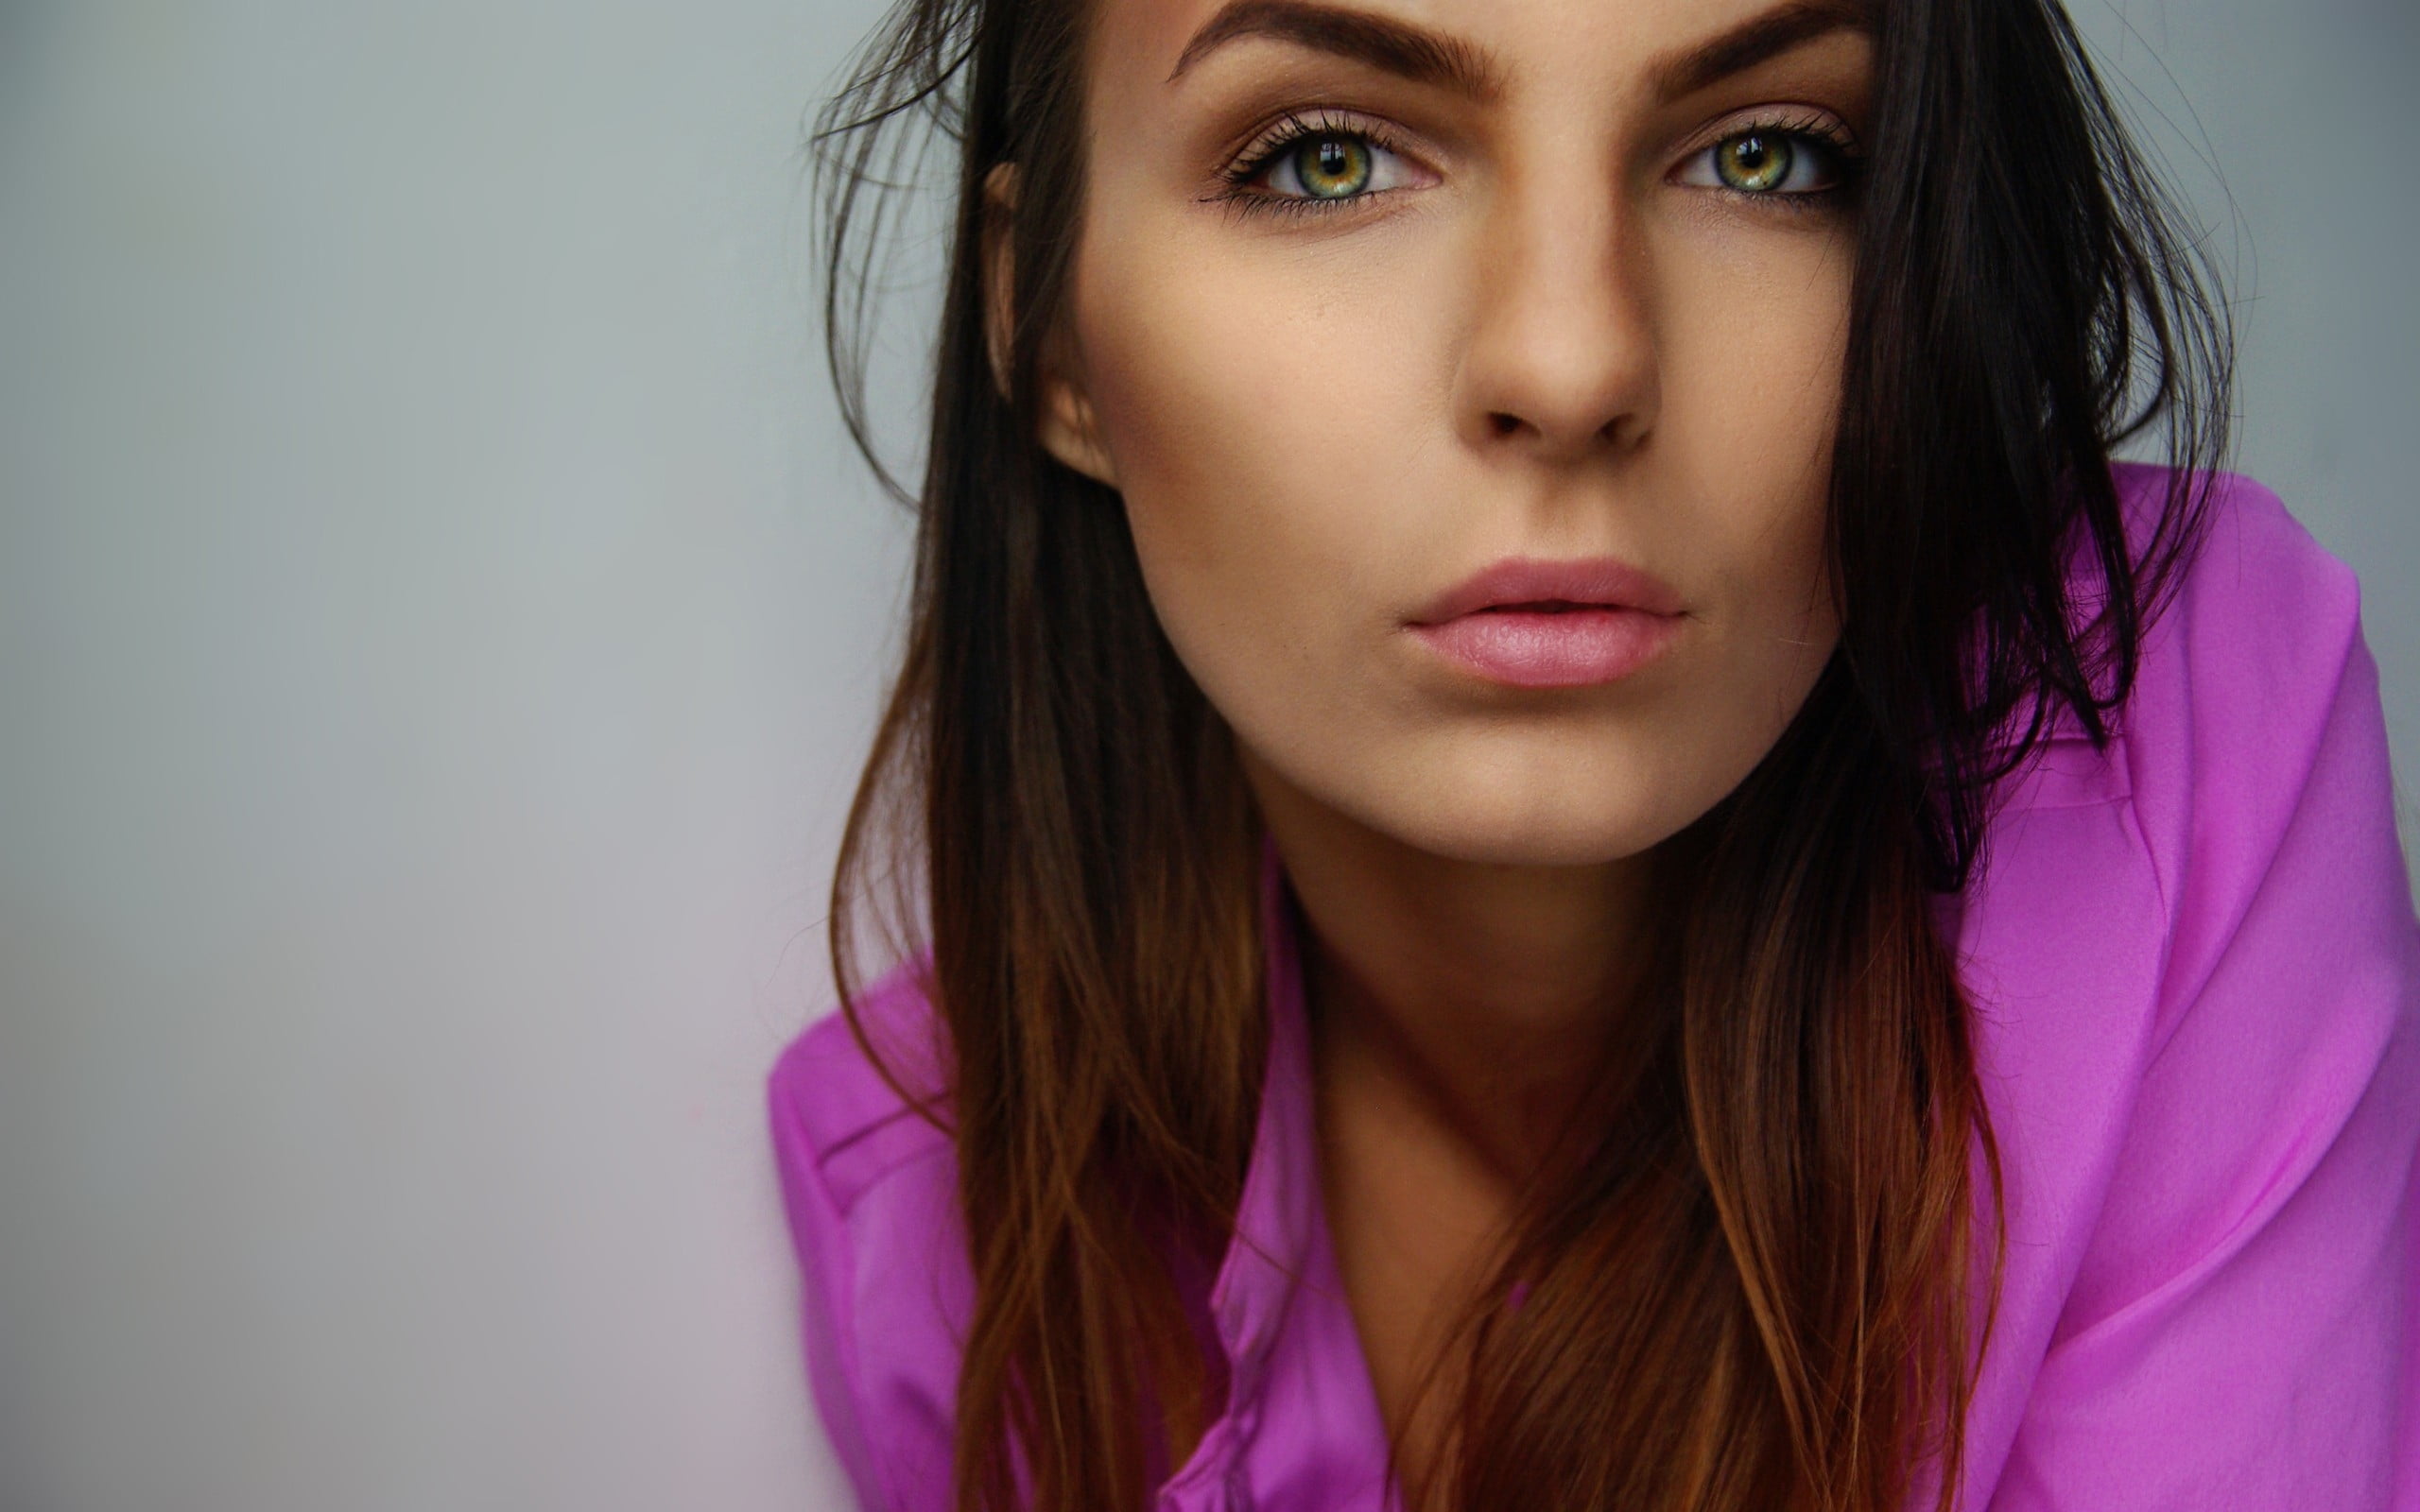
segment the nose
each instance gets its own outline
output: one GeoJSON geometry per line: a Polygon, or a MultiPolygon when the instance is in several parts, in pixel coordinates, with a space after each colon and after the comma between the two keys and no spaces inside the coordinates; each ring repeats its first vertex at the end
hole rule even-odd
{"type": "Polygon", "coordinates": [[[1613,194],[1574,193],[1567,176],[1558,186],[1527,193],[1509,188],[1491,209],[1478,234],[1471,319],[1457,378],[1457,421],[1467,442],[1483,450],[1515,449],[1559,466],[1634,450],[1644,442],[1655,423],[1659,368],[1646,250],[1613,194]]]}

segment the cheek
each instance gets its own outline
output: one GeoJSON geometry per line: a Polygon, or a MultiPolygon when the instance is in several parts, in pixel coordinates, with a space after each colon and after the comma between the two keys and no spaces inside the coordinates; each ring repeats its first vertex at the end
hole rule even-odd
{"type": "Polygon", "coordinates": [[[1162,623],[1185,662],[1217,701],[1252,695],[1237,683],[1290,664],[1329,677],[1346,673],[1333,662],[1350,626],[1369,617],[1375,584],[1389,580],[1388,554],[1409,545],[1399,506],[1413,490],[1409,336],[1352,300],[1302,298],[1323,285],[1231,257],[1223,263],[1186,263],[1181,237],[1168,236],[1148,260],[1115,243],[1087,252],[1075,316],[1096,415],[1115,466],[1140,560],[1162,623]]]}
{"type": "MultiPolygon", "coordinates": [[[[1663,363],[1662,437],[1679,497],[1720,502],[1690,513],[1682,544],[1704,573],[1710,610],[1742,635],[1819,639],[1827,646],[1833,635],[1825,546],[1825,508],[1841,397],[1851,261],[1845,235],[1732,256],[1718,243],[1673,249],[1664,294],[1668,318],[1663,363]]],[[[1798,656],[1774,656],[1770,670],[1785,683],[1806,677],[1798,656]]],[[[1743,646],[1741,671],[1753,670],[1754,647],[1743,646]]]]}

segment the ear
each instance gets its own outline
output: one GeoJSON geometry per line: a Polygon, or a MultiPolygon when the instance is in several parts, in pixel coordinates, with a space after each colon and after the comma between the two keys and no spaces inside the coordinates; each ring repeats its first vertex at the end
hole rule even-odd
{"type": "MultiPolygon", "coordinates": [[[[1117,487],[1115,467],[1099,438],[1097,418],[1080,376],[1080,368],[1062,330],[1045,340],[1037,374],[1041,402],[1036,440],[1063,464],[1112,488],[1117,487]]],[[[986,290],[985,327],[987,353],[995,389],[1004,401],[1010,397],[1010,365],[1014,325],[1014,295],[1012,223],[1018,186],[1016,163],[1001,163],[988,171],[984,180],[983,253],[986,290]]]]}

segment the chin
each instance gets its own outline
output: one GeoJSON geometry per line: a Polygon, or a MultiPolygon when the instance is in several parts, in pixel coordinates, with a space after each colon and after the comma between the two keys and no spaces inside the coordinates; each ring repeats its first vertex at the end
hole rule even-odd
{"type": "MultiPolygon", "coordinates": [[[[1649,738],[1592,719],[1548,730],[1397,729],[1346,745],[1301,738],[1292,746],[1246,747],[1247,765],[1259,771],[1263,798],[1309,816],[1323,811],[1395,846],[1452,862],[1508,867],[1589,867],[1617,862],[1648,852],[1701,817],[1727,791],[1728,767],[1668,727],[1649,738]]],[[[1288,735],[1324,733],[1289,728],[1288,735]]]]}
{"type": "Polygon", "coordinates": [[[1624,817],[1589,813],[1575,813],[1560,816],[1539,815],[1503,819],[1478,819],[1459,815],[1453,820],[1399,831],[1396,838],[1414,848],[1448,860],[1483,865],[1539,868],[1598,866],[1642,854],[1678,830],[1640,825],[1624,817]]]}
{"type": "Polygon", "coordinates": [[[1598,775],[1594,780],[1537,788],[1510,782],[1448,782],[1424,792],[1390,792],[1362,807],[1361,820],[1407,847],[1442,858],[1474,864],[1519,867],[1578,867],[1602,865],[1645,853],[1684,828],[1697,814],[1654,801],[1651,795],[1625,795],[1598,775]]]}

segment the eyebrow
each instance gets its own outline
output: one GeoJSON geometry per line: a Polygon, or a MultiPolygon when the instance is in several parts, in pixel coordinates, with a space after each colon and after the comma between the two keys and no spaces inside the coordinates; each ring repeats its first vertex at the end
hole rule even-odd
{"type": "Polygon", "coordinates": [[[1489,102],[1502,94],[1502,72],[1484,50],[1456,38],[1392,18],[1308,0],[1230,0],[1187,43],[1167,80],[1172,85],[1201,59],[1226,43],[1251,35],[1270,38],[1361,62],[1417,83],[1440,85],[1471,98],[1489,102]]]}
{"type": "Polygon", "coordinates": [[[1858,0],[1794,0],[1747,21],[1677,56],[1659,62],[1651,70],[1651,87],[1658,98],[1669,100],[1692,94],[1813,40],[1843,30],[1872,34],[1876,30],[1873,10],[1858,0]]]}
{"type": "MultiPolygon", "coordinates": [[[[1172,85],[1202,58],[1225,43],[1252,35],[1272,39],[1360,62],[1416,83],[1437,85],[1482,103],[1495,101],[1503,92],[1504,71],[1487,50],[1463,40],[1397,19],[1312,0],[1230,0],[1186,43],[1167,81],[1172,85]]],[[[1865,0],[1791,0],[1651,67],[1651,89],[1658,99],[1673,99],[1696,92],[1818,37],[1841,30],[1874,32],[1874,14],[1865,0]]]]}

